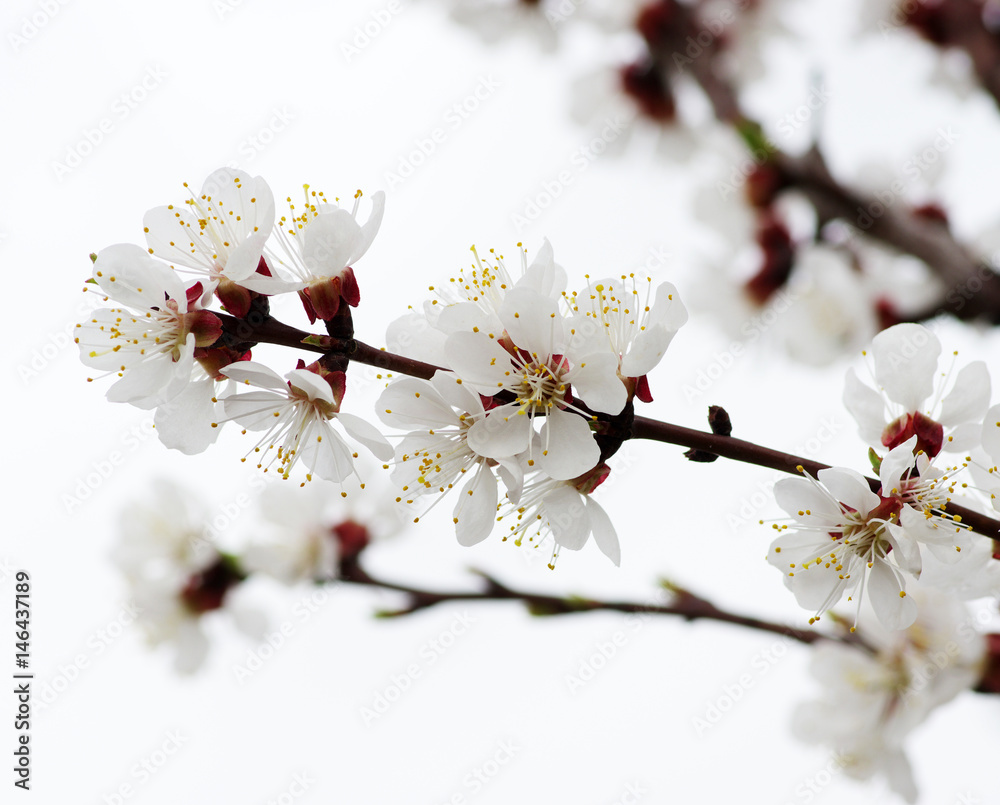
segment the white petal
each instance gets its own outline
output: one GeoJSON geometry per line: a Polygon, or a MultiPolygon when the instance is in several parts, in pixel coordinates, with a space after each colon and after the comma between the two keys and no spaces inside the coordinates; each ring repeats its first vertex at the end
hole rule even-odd
{"type": "MultiPolygon", "coordinates": [[[[886,538],[893,548],[892,552],[895,563],[904,571],[916,578],[920,576],[922,565],[920,550],[917,540],[916,532],[911,518],[913,514],[922,521],[924,517],[909,506],[905,506],[901,512],[900,525],[892,523],[887,524],[886,538]]],[[[916,528],[922,528],[924,523],[919,523],[916,528]]],[[[959,555],[951,547],[952,554],[959,555]]]]}
{"type": "Polygon", "coordinates": [[[562,352],[565,347],[565,338],[563,330],[563,320],[559,312],[557,301],[528,288],[516,288],[509,291],[499,309],[500,318],[515,345],[531,353],[544,361],[554,354],[562,352]]]}
{"type": "Polygon", "coordinates": [[[892,449],[883,457],[879,474],[883,494],[887,496],[898,493],[901,486],[901,479],[904,473],[908,472],[914,465],[913,449],[916,447],[917,437],[913,436],[905,442],[892,449]]]}
{"type": "Polygon", "coordinates": [[[490,469],[481,463],[479,468],[462,489],[453,514],[456,521],[456,533],[459,544],[468,547],[476,544],[488,537],[496,520],[498,492],[497,481],[490,469]]]}
{"type": "Polygon", "coordinates": [[[254,275],[257,270],[267,238],[266,234],[259,232],[250,236],[237,245],[230,253],[226,262],[223,273],[225,277],[240,284],[254,275]]]}
{"type": "Polygon", "coordinates": [[[475,328],[488,334],[496,329],[496,325],[485,311],[478,305],[472,302],[464,302],[445,306],[441,312],[436,324],[442,331],[449,334],[457,332],[474,332],[475,328]]]}
{"type": "Polygon", "coordinates": [[[110,387],[106,396],[110,402],[125,402],[143,409],[152,409],[169,401],[182,392],[190,382],[192,369],[195,338],[194,334],[189,334],[185,345],[180,348],[180,353],[177,360],[172,360],[168,355],[159,356],[155,359],[142,362],[127,369],[122,378],[110,387]]]}
{"type": "Polygon", "coordinates": [[[506,497],[512,504],[516,505],[520,502],[520,498],[523,491],[524,475],[523,467],[519,461],[512,459],[498,459],[498,465],[497,470],[506,488],[506,497]]]}
{"type": "Polygon", "coordinates": [[[543,503],[546,518],[556,544],[570,550],[581,550],[590,535],[590,520],[583,495],[569,485],[561,485],[547,495],[543,503]]]}
{"type": "Polygon", "coordinates": [[[985,363],[981,361],[975,361],[962,369],[957,376],[954,386],[942,401],[942,405],[938,421],[947,428],[970,422],[981,420],[989,406],[991,387],[990,375],[985,363]]]}
{"type": "Polygon", "coordinates": [[[986,414],[982,428],[982,441],[983,447],[990,456],[994,463],[1000,463],[1000,405],[996,405],[989,409],[986,414]]]}
{"type": "Polygon", "coordinates": [[[140,247],[130,244],[117,244],[99,251],[93,267],[94,277],[101,289],[113,300],[125,305],[142,310],[164,307],[165,295],[177,301],[181,312],[186,311],[186,296],[181,278],[171,269],[152,258],[140,247]]]}
{"type": "Polygon", "coordinates": [[[831,498],[807,479],[794,477],[779,480],[774,486],[774,495],[777,503],[787,513],[802,522],[815,525],[828,526],[840,523],[843,519],[841,510],[831,498]]]}
{"type": "Polygon", "coordinates": [[[932,395],[934,378],[941,349],[939,340],[930,330],[918,324],[904,323],[892,327],[880,333],[873,339],[872,352],[874,359],[876,380],[883,387],[889,399],[902,405],[908,413],[919,410],[924,400],[932,395]]]}
{"type": "Polygon", "coordinates": [[[860,380],[852,367],[846,372],[843,403],[858,424],[860,437],[870,445],[881,445],[881,434],[888,423],[885,412],[885,404],[881,395],[860,380]]]}
{"type": "Polygon", "coordinates": [[[453,373],[445,371],[437,371],[430,382],[434,388],[448,404],[462,413],[473,414],[482,414],[485,409],[479,394],[473,391],[464,384],[456,382],[458,377],[453,373]]]}
{"type": "Polygon", "coordinates": [[[567,354],[571,356],[585,356],[605,352],[613,354],[612,346],[603,324],[592,316],[581,313],[575,313],[565,320],[564,329],[568,337],[567,354]]]}
{"type": "Polygon", "coordinates": [[[609,352],[589,355],[567,375],[573,386],[574,395],[580,397],[587,406],[596,411],[611,414],[617,414],[621,412],[628,400],[628,392],[618,376],[618,358],[609,352]]]}
{"type": "Polygon", "coordinates": [[[341,412],[336,417],[346,431],[352,438],[366,446],[376,457],[383,461],[390,461],[393,457],[393,448],[380,432],[372,425],[365,420],[354,415],[341,412]]]}
{"type": "Polygon", "coordinates": [[[590,524],[595,541],[600,549],[616,566],[620,566],[621,552],[618,537],[612,522],[604,510],[592,497],[587,496],[587,510],[590,520],[590,524]]]}
{"type": "Polygon", "coordinates": [[[867,588],[873,608],[881,624],[887,629],[894,631],[902,630],[913,624],[917,615],[917,607],[911,596],[901,596],[902,584],[887,562],[877,558],[868,574],[867,588]]]}
{"type": "Polygon", "coordinates": [[[470,449],[480,455],[496,459],[510,457],[526,451],[532,434],[530,417],[519,413],[519,406],[512,404],[494,409],[470,427],[467,433],[467,443],[470,449]]]}
{"type": "Polygon", "coordinates": [[[237,382],[244,383],[261,388],[278,390],[287,393],[288,387],[287,381],[265,365],[251,361],[239,361],[226,366],[219,370],[221,374],[237,382]]]}
{"type": "Polygon", "coordinates": [[[872,492],[867,482],[861,474],[847,468],[829,468],[818,472],[817,478],[832,494],[834,498],[862,514],[866,514],[879,505],[879,496],[872,492]]]}
{"type": "Polygon", "coordinates": [[[540,468],[554,480],[567,480],[575,478],[593,468],[600,460],[600,449],[585,418],[562,410],[552,409],[541,431],[540,436],[543,452],[539,459],[540,468]]]}
{"type": "Polygon", "coordinates": [[[322,478],[336,482],[342,482],[354,472],[354,458],[351,450],[338,433],[326,422],[316,423],[323,437],[320,442],[313,433],[306,437],[305,443],[297,448],[301,459],[312,472],[322,478]]]}
{"type": "Polygon", "coordinates": [[[201,628],[200,621],[194,618],[185,618],[178,628],[176,638],[176,654],[174,660],[174,669],[180,674],[189,674],[199,669],[207,657],[209,647],[208,639],[201,628]]]}
{"type": "Polygon", "coordinates": [[[344,209],[331,209],[321,213],[306,225],[302,233],[302,260],[310,276],[314,278],[326,278],[338,276],[349,263],[350,257],[359,249],[362,241],[361,229],[351,214],[344,209]]]}
{"type": "Polygon", "coordinates": [[[289,372],[285,376],[291,387],[305,393],[309,400],[319,400],[332,405],[335,401],[332,388],[326,380],[314,372],[304,369],[296,369],[289,372]]]}
{"type": "Polygon", "coordinates": [[[224,420],[233,420],[246,429],[255,431],[266,430],[273,426],[275,419],[280,418],[280,414],[292,408],[294,404],[289,401],[287,396],[268,391],[253,391],[220,398],[224,420]]]}
{"type": "Polygon", "coordinates": [[[211,242],[189,231],[181,222],[185,222],[197,229],[197,219],[186,205],[173,205],[153,208],[144,215],[143,224],[146,231],[146,241],[150,253],[163,260],[190,268],[195,268],[205,271],[212,271],[214,264],[211,254],[215,252],[211,242]],[[197,237],[196,241],[192,242],[192,237],[197,237]]]}
{"type": "Polygon", "coordinates": [[[371,196],[372,210],[367,221],[360,229],[360,237],[353,252],[351,253],[348,265],[352,265],[366,253],[378,232],[384,215],[385,197],[384,191],[377,191],[371,196]]]}
{"type": "Polygon", "coordinates": [[[688,319],[687,311],[680,299],[677,289],[673,284],[665,282],[658,286],[654,303],[649,315],[649,326],[661,325],[670,332],[675,333],[688,319]]]}
{"type": "Polygon", "coordinates": [[[201,453],[217,440],[221,427],[211,427],[215,419],[213,398],[216,384],[210,377],[203,380],[189,383],[185,390],[168,402],[158,407],[154,419],[155,431],[160,441],[169,448],[176,449],[185,454],[190,455],[201,453]]]}
{"type": "Polygon", "coordinates": [[[512,367],[510,354],[484,333],[457,333],[448,337],[445,343],[445,351],[450,368],[465,382],[469,383],[478,391],[487,395],[494,395],[509,382],[512,367]]]}
{"type": "MultiPolygon", "coordinates": [[[[286,280],[279,276],[266,276],[262,274],[252,273],[245,278],[238,281],[239,285],[252,291],[269,296],[295,292],[306,287],[310,283],[286,280]]],[[[273,275],[275,269],[271,268],[273,275]]]]}
{"type": "MultiPolygon", "coordinates": [[[[414,378],[405,377],[393,381],[382,393],[376,403],[376,412],[380,420],[389,426],[411,429],[415,426],[423,430],[458,425],[458,418],[451,406],[442,397],[430,382],[414,378]]],[[[451,385],[461,387],[452,380],[451,385]]]]}
{"type": "Polygon", "coordinates": [[[559,298],[567,285],[567,275],[564,269],[554,262],[554,255],[552,247],[548,239],[544,239],[543,244],[522,278],[515,283],[515,288],[529,288],[544,296],[552,298],[559,298]]]}
{"type": "Polygon", "coordinates": [[[446,362],[445,349],[446,334],[432,326],[424,315],[412,311],[388,324],[386,332],[386,347],[391,352],[438,366],[444,366],[446,362]]]}
{"type": "Polygon", "coordinates": [[[799,606],[811,612],[818,612],[836,604],[842,597],[846,584],[834,568],[827,568],[822,565],[814,565],[805,571],[801,568],[794,569],[795,576],[785,575],[785,583],[792,591],[799,606]]]}
{"type": "Polygon", "coordinates": [[[647,328],[637,336],[627,354],[621,360],[621,374],[625,377],[641,377],[647,374],[656,367],[668,348],[674,334],[662,325],[654,325],[647,328]]]}

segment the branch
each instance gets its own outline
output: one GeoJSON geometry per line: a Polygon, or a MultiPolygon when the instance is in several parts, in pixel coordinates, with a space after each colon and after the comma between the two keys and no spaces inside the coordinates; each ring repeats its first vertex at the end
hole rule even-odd
{"type": "Polygon", "coordinates": [[[344,339],[308,333],[285,324],[269,316],[252,316],[242,319],[219,313],[215,313],[222,320],[224,332],[237,337],[241,341],[274,344],[329,355],[343,355],[354,361],[383,369],[425,379],[431,379],[439,367],[375,348],[355,339],[344,339]]]}
{"type": "Polygon", "coordinates": [[[486,582],[483,591],[436,592],[376,579],[364,570],[356,560],[350,560],[342,563],[338,580],[353,584],[401,592],[408,596],[409,604],[402,609],[380,613],[384,617],[394,617],[406,615],[444,603],[463,601],[512,601],[522,603],[532,615],[551,616],[600,611],[612,611],[626,613],[677,616],[687,621],[702,620],[715,621],[785,636],[805,644],[811,644],[823,640],[830,640],[864,648],[868,648],[857,634],[832,635],[814,630],[794,628],[756,618],[739,615],[719,608],[699,596],[668,584],[663,585],[673,593],[674,602],[668,605],[647,604],[619,601],[607,601],[578,597],[565,598],[514,589],[479,571],[474,571],[486,582]]]}
{"type": "MultiPolygon", "coordinates": [[[[803,470],[814,477],[820,470],[829,468],[829,465],[724,435],[704,432],[643,417],[636,416],[633,422],[632,437],[652,440],[687,447],[726,458],[797,475],[801,474],[803,470]]],[[[996,540],[1000,534],[1000,521],[950,502],[947,507],[948,514],[952,516],[958,515],[963,525],[969,526],[973,531],[996,540]]],[[[879,480],[867,476],[868,482],[873,491],[878,492],[882,486],[879,480]]]]}
{"type": "MultiPolygon", "coordinates": [[[[921,313],[928,318],[939,313],[948,313],[962,320],[982,318],[993,324],[1000,324],[1000,282],[991,282],[1000,276],[987,264],[974,258],[954,237],[947,223],[921,217],[904,204],[884,204],[877,199],[848,189],[832,178],[817,147],[799,158],[788,155],[763,138],[758,125],[743,113],[736,90],[722,73],[720,55],[725,43],[720,37],[710,36],[710,43],[699,56],[691,60],[687,68],[706,96],[718,121],[734,127],[745,141],[760,140],[767,145],[761,158],[778,171],[783,187],[799,189],[814,206],[821,224],[836,219],[843,220],[856,230],[898,251],[920,259],[949,287],[938,306],[921,313]]],[[[697,18],[697,6],[674,3],[677,20],[657,32],[658,38],[650,49],[666,81],[670,80],[676,70],[674,56],[685,53],[685,36],[705,30],[697,18]]],[[[999,60],[984,67],[1000,87],[999,60]]],[[[997,45],[990,45],[996,59],[997,45]]],[[[977,39],[977,49],[983,44],[977,39]]]]}
{"type": "MultiPolygon", "coordinates": [[[[217,314],[223,321],[224,329],[244,341],[265,342],[328,354],[346,355],[352,360],[391,371],[429,380],[441,368],[375,348],[354,339],[336,339],[326,335],[311,335],[269,317],[261,317],[256,321],[217,314]]],[[[804,470],[813,476],[829,465],[720,434],[703,432],[673,424],[636,416],[628,433],[616,438],[614,448],[601,453],[613,453],[625,438],[639,438],[683,446],[700,452],[798,475],[804,470]]],[[[978,533],[994,538],[1000,535],[1000,521],[950,502],[947,513],[961,517],[960,521],[978,533]]],[[[869,484],[876,493],[880,488],[880,481],[868,477],[869,484]]]]}

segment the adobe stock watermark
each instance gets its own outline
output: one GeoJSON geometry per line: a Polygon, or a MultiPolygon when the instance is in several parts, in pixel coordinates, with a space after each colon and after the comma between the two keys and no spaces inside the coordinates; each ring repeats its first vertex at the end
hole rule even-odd
{"type": "Polygon", "coordinates": [[[922,0],[898,0],[888,6],[889,12],[887,17],[879,20],[877,27],[883,38],[887,38],[894,32],[905,25],[912,14],[923,5],[922,0]]]}
{"type": "Polygon", "coordinates": [[[121,783],[109,794],[105,792],[102,796],[102,802],[106,805],[121,805],[134,796],[146,785],[190,739],[179,730],[174,729],[167,732],[164,740],[150,752],[142,757],[130,767],[126,782],[121,783]]]}
{"type": "Polygon", "coordinates": [[[341,42],[341,51],[347,63],[357,56],[373,42],[391,23],[403,8],[403,0],[389,0],[383,8],[372,11],[365,22],[355,27],[350,42],[341,42]]]}
{"type": "Polygon", "coordinates": [[[75,142],[68,146],[62,161],[55,160],[50,164],[56,177],[60,181],[80,168],[83,164],[118,128],[126,120],[146,101],[151,93],[161,86],[169,74],[158,65],[148,67],[141,79],[120,93],[111,106],[109,114],[101,117],[95,125],[83,128],[75,142]]]}
{"type": "MultiPolygon", "coordinates": [[[[922,174],[939,160],[959,139],[951,126],[938,128],[931,144],[904,162],[899,172],[910,181],[916,181],[922,174]]],[[[883,190],[873,192],[874,199],[865,206],[858,205],[856,209],[856,218],[853,223],[856,228],[862,231],[867,231],[877,219],[881,218],[896,201],[903,197],[906,185],[902,179],[896,178],[883,190]]]]}
{"type": "Polygon", "coordinates": [[[962,310],[968,302],[981,292],[986,283],[997,279],[996,269],[1000,262],[1000,252],[993,255],[990,265],[981,262],[976,264],[976,271],[960,283],[950,288],[945,297],[946,301],[956,313],[962,310]]]}
{"type": "Polygon", "coordinates": [[[394,704],[402,698],[403,694],[412,689],[415,682],[426,670],[434,665],[465,635],[476,620],[465,611],[455,615],[450,624],[435,637],[422,644],[417,653],[418,661],[408,664],[404,672],[391,675],[389,683],[372,696],[370,706],[362,706],[359,711],[365,725],[369,727],[384,716],[394,704]]]}
{"type": "Polygon", "coordinates": [[[506,739],[499,742],[496,748],[486,760],[478,764],[462,778],[462,790],[456,791],[444,800],[435,800],[435,805],[467,805],[469,798],[482,792],[507,766],[520,751],[521,747],[512,740],[506,739]]]}
{"type": "Polygon", "coordinates": [[[519,230],[536,220],[560,197],[579,175],[586,171],[608,148],[634,120],[634,114],[617,114],[604,118],[602,127],[598,133],[570,154],[567,166],[542,181],[539,190],[524,196],[519,209],[511,214],[510,221],[519,230]]]}
{"type": "Polygon", "coordinates": [[[140,614],[142,610],[133,600],[123,604],[116,616],[89,635],[84,644],[83,650],[78,653],[69,661],[58,666],[55,674],[36,685],[35,705],[40,713],[45,711],[61,696],[91,667],[94,660],[102,655],[130,629],[140,614]]]}
{"type": "Polygon", "coordinates": [[[63,492],[60,497],[61,502],[66,513],[71,514],[93,496],[115,473],[119,468],[126,464],[128,457],[135,452],[155,434],[153,417],[149,417],[132,426],[122,435],[120,447],[109,451],[101,458],[94,461],[78,476],[71,492],[63,492]]]}
{"type": "Polygon", "coordinates": [[[29,15],[25,15],[17,29],[8,33],[8,40],[15,54],[19,52],[38,36],[40,32],[48,26],[52,21],[71,0],[41,0],[37,3],[38,9],[29,15]]]}
{"type": "Polygon", "coordinates": [[[753,655],[749,664],[750,670],[742,674],[734,681],[723,686],[722,693],[706,704],[701,714],[692,717],[692,725],[699,738],[719,723],[754,686],[760,678],[764,676],[788,654],[788,645],[792,642],[790,638],[782,638],[774,642],[768,647],[757,652],[753,655]]]}
{"type": "MultiPolygon", "coordinates": [[[[580,662],[573,673],[566,673],[565,680],[568,691],[574,695],[597,676],[619,653],[646,624],[652,616],[653,612],[640,611],[624,615],[624,628],[617,630],[603,640],[597,641],[594,645],[594,650],[580,662]]],[[[670,593],[664,589],[660,589],[645,605],[651,608],[665,605],[669,601],[670,593]]]]}
{"type": "Polygon", "coordinates": [[[716,13],[700,23],[701,30],[685,39],[683,52],[673,51],[672,58],[674,68],[680,72],[684,72],[686,68],[705,53],[717,39],[725,35],[727,28],[738,20],[739,13],[747,8],[752,0],[735,0],[721,9],[716,6],[716,13]]]}
{"type": "MultiPolygon", "coordinates": [[[[782,478],[791,477],[785,473],[778,473],[768,480],[758,482],[756,491],[741,499],[737,513],[730,512],[727,516],[727,522],[732,533],[737,533],[749,525],[759,522],[759,511],[774,504],[773,488],[776,482],[782,478]]],[[[791,450],[792,454],[810,458],[819,455],[824,445],[834,440],[845,426],[843,421],[830,417],[823,417],[815,434],[791,450]]]]}
{"type": "MultiPolygon", "coordinates": [[[[761,134],[762,144],[749,152],[747,157],[731,168],[727,181],[720,180],[716,182],[716,188],[723,200],[735,194],[744,187],[749,177],[759,168],[764,165],[779,148],[778,144],[761,134]]],[[[790,138],[796,131],[811,120],[817,112],[825,106],[832,96],[825,83],[811,88],[802,102],[779,118],[776,125],[780,140],[790,138]]]]}
{"type": "Polygon", "coordinates": [[[316,782],[315,778],[310,777],[308,772],[294,772],[291,783],[285,787],[283,791],[275,797],[271,797],[267,799],[265,805],[290,805],[296,800],[306,795],[310,789],[316,782]]]}
{"type": "MultiPolygon", "coordinates": [[[[990,605],[979,608],[958,626],[955,632],[958,641],[950,640],[942,644],[937,644],[934,650],[926,650],[924,660],[918,665],[908,665],[909,683],[902,694],[902,703],[908,707],[915,703],[918,707],[922,706],[921,697],[939,674],[953,670],[962,657],[977,640],[982,640],[983,629],[990,629],[994,620],[994,613],[990,605]]],[[[958,670],[966,670],[967,666],[958,670]]]]}
{"type": "Polygon", "coordinates": [[[296,116],[286,105],[271,107],[268,119],[259,127],[240,140],[236,148],[238,158],[227,163],[227,168],[238,169],[253,161],[278,139],[278,135],[286,131],[290,124],[296,120],[296,116]]]}
{"type": "Polygon", "coordinates": [[[636,781],[625,784],[623,792],[612,802],[607,805],[635,805],[649,792],[640,782],[636,781]]]}
{"type": "Polygon", "coordinates": [[[93,293],[85,293],[82,300],[76,307],[73,315],[64,318],[65,323],[62,328],[48,333],[43,341],[40,339],[36,340],[29,355],[21,359],[17,367],[17,373],[24,386],[39,376],[61,357],[68,350],[76,350],[75,332],[78,327],[78,322],[89,318],[95,310],[102,306],[101,296],[93,293]]]}
{"type": "Polygon", "coordinates": [[[385,171],[383,176],[387,189],[391,191],[402,184],[416,172],[449,138],[453,133],[462,127],[467,120],[479,110],[483,103],[493,96],[502,85],[491,73],[480,77],[475,87],[463,97],[449,106],[443,114],[441,124],[436,126],[423,136],[417,138],[412,141],[413,148],[399,158],[394,170],[385,171]]]}
{"type": "Polygon", "coordinates": [[[244,4],[245,0],[213,0],[213,8],[219,20],[224,20],[225,17],[239,9],[244,4]]]}
{"type": "Polygon", "coordinates": [[[579,8],[585,4],[589,0],[559,0],[557,4],[549,3],[545,4],[544,16],[553,28],[556,28],[575,14],[579,8]]]}
{"type": "Polygon", "coordinates": [[[791,307],[799,297],[798,293],[786,287],[780,290],[773,295],[765,310],[750,317],[741,327],[742,341],[734,340],[723,350],[714,352],[710,362],[698,370],[694,383],[685,383],[682,388],[686,401],[691,402],[700,398],[713,387],[715,383],[737,364],[749,347],[763,336],[791,307]]]}
{"type": "Polygon", "coordinates": [[[797,785],[794,791],[795,799],[786,803],[786,805],[803,805],[814,801],[837,777],[845,767],[850,764],[850,759],[846,756],[834,753],[826,765],[810,775],[797,785]]]}
{"type": "Polygon", "coordinates": [[[265,666],[294,635],[298,626],[308,621],[328,603],[330,595],[326,589],[317,588],[294,604],[291,611],[295,619],[283,621],[276,629],[267,633],[264,638],[256,647],[248,649],[243,662],[232,666],[234,678],[242,685],[265,666]]]}

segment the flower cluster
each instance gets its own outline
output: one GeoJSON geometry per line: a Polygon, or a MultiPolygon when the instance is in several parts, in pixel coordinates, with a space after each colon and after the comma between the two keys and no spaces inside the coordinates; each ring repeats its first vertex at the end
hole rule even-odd
{"type": "Polygon", "coordinates": [[[776,500],[794,522],[772,524],[779,534],[770,547],[767,561],[784,572],[786,582],[800,605],[819,616],[850,593],[859,611],[866,592],[883,627],[897,631],[909,627],[917,617],[917,608],[906,587],[914,582],[966,592],[968,598],[998,593],[989,538],[972,533],[960,514],[953,513],[957,489],[969,487],[957,477],[974,460],[968,455],[956,465],[939,467],[939,454],[983,445],[990,449],[992,432],[984,423],[990,396],[990,380],[985,365],[978,361],[963,368],[949,385],[949,373],[939,374],[937,368],[941,347],[935,335],[920,325],[900,324],[876,336],[871,349],[873,389],[861,381],[853,369],[848,370],[844,402],[857,421],[862,438],[887,453],[881,456],[872,449],[870,457],[879,479],[874,483],[849,468],[826,468],[813,477],[783,479],[774,486],[776,500]]]}
{"type": "Polygon", "coordinates": [[[152,646],[168,646],[173,653],[175,670],[186,675],[202,667],[211,648],[207,622],[228,619],[247,637],[260,642],[267,630],[267,617],[257,607],[247,582],[252,578],[269,577],[284,585],[319,584],[339,578],[341,564],[355,560],[374,537],[390,536],[396,529],[396,523],[370,509],[342,499],[334,484],[320,481],[304,490],[254,477],[250,485],[254,493],[255,516],[243,520],[255,530],[247,535],[229,516],[215,517],[194,492],[162,479],[150,483],[146,495],[122,510],[112,557],[125,579],[140,627],[152,646]]]}
{"type": "Polygon", "coordinates": [[[512,519],[507,536],[537,544],[550,535],[556,549],[580,550],[592,534],[600,549],[617,564],[621,558],[617,536],[605,512],[589,495],[609,474],[601,441],[635,400],[652,400],[647,374],[657,365],[687,315],[674,286],[665,282],[653,291],[651,278],[641,282],[633,274],[590,283],[580,292],[567,292],[567,279],[547,241],[531,263],[520,244],[521,277],[513,278],[500,255],[484,262],[473,248],[474,262],[448,283],[420,312],[412,312],[390,326],[389,339],[412,356],[442,367],[430,380],[403,378],[390,383],[376,407],[385,424],[409,430],[396,450],[394,476],[407,503],[461,486],[453,516],[459,542],[470,546],[488,537],[497,520],[512,519]],[[504,484],[506,501],[500,502],[499,483],[504,484]]]}
{"type": "Polygon", "coordinates": [[[158,207],[144,216],[147,249],[121,243],[95,255],[92,284],[119,307],[99,309],[77,329],[81,356],[86,365],[118,374],[108,399],[156,409],[157,430],[165,445],[193,454],[209,447],[225,422],[235,422],[257,437],[244,457],[287,480],[304,466],[304,477],[342,482],[355,473],[356,442],[385,462],[392,461],[404,504],[460,486],[453,516],[460,544],[473,545],[488,537],[498,519],[508,518],[507,536],[537,544],[550,535],[556,548],[580,549],[591,536],[616,565],[620,560],[619,541],[609,518],[590,495],[610,473],[605,462],[625,437],[635,401],[652,401],[649,375],[688,316],[673,285],[625,274],[568,293],[568,278],[547,240],[531,262],[520,243],[520,275],[513,278],[499,255],[483,261],[473,246],[474,261],[423,307],[392,324],[386,338],[400,354],[434,366],[433,376],[399,378],[387,386],[376,409],[384,424],[405,431],[395,451],[376,426],[342,409],[352,349],[335,345],[353,343],[353,313],[362,296],[353,265],[368,251],[383,219],[384,194],[375,193],[367,221],[359,222],[360,191],[349,210],[306,186],[304,203],[289,202],[289,216],[276,219],[273,194],[262,178],[220,168],[185,204],[158,207]],[[298,337],[325,351],[318,361],[280,373],[252,359],[258,325],[270,322],[269,296],[297,292],[310,323],[323,322],[329,335],[298,337]],[[222,310],[209,309],[215,297],[222,310]],[[185,284],[181,273],[196,275],[185,284]]]}
{"type": "Polygon", "coordinates": [[[157,207],[143,217],[147,249],[125,243],[108,247],[95,255],[92,281],[115,307],[98,309],[87,322],[77,325],[77,341],[84,364],[119,376],[107,394],[110,400],[157,410],[155,424],[163,444],[187,453],[203,452],[216,438],[221,423],[234,420],[245,429],[263,433],[250,452],[259,454],[258,467],[274,468],[286,479],[299,461],[320,477],[340,482],[353,473],[356,454],[331,423],[338,421],[347,434],[384,460],[393,454],[387,441],[362,419],[340,411],[346,385],[343,372],[319,363],[298,366],[283,376],[251,360],[251,342],[241,335],[241,327],[226,331],[221,314],[208,310],[214,295],[230,318],[248,330],[248,321],[268,319],[268,295],[297,292],[311,321],[330,320],[361,301],[352,265],[367,251],[381,223],[385,194],[375,193],[370,216],[363,224],[357,222],[361,193],[357,192],[351,211],[306,186],[305,203],[299,211],[289,197],[290,217],[277,219],[272,191],[262,178],[223,167],[207,178],[200,192],[182,204],[157,207]],[[197,278],[185,284],[181,273],[191,273],[197,278]],[[256,390],[239,392],[241,384],[256,390]]]}
{"type": "Polygon", "coordinates": [[[810,670],[823,687],[821,698],[798,706],[792,726],[798,737],[806,742],[827,744],[835,751],[839,765],[849,776],[862,780],[881,774],[892,789],[909,803],[917,801],[917,789],[912,768],[904,752],[904,743],[910,732],[927,719],[931,712],[976,684],[982,674],[986,651],[986,638],[976,629],[976,620],[967,606],[944,593],[920,593],[916,621],[905,630],[887,632],[868,622],[864,627],[867,649],[829,641],[815,647],[810,670]]]}

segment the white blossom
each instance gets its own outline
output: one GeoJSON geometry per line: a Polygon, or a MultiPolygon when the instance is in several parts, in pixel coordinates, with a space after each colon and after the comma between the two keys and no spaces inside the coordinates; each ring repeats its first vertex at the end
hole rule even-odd
{"type": "Polygon", "coordinates": [[[926,546],[940,561],[957,562],[970,543],[966,530],[943,512],[948,500],[949,476],[931,467],[924,455],[914,461],[915,436],[887,453],[880,465],[881,494],[874,493],[863,476],[847,468],[820,469],[815,480],[811,477],[782,479],[773,488],[777,502],[796,522],[792,525],[773,525],[782,534],[771,544],[767,561],[784,572],[786,585],[792,590],[799,605],[820,615],[841,600],[846,592],[856,593],[859,610],[866,591],[879,621],[888,629],[906,629],[916,616],[916,606],[907,595],[905,577],[918,578],[922,567],[920,545],[926,546]]]}
{"type": "Polygon", "coordinates": [[[554,479],[566,480],[577,477],[598,464],[600,452],[592,434],[588,419],[572,401],[578,397],[593,410],[617,415],[627,402],[627,391],[617,374],[618,358],[608,351],[594,352],[574,347],[568,322],[560,315],[557,301],[529,288],[518,288],[507,294],[499,313],[504,332],[484,332],[474,327],[472,332],[451,334],[444,345],[449,364],[456,374],[480,393],[492,396],[501,391],[509,392],[515,400],[495,407],[469,429],[468,444],[479,454],[498,459],[515,456],[528,450],[532,443],[533,421],[536,417],[545,419],[541,431],[540,468],[554,479]]]}
{"type": "Polygon", "coordinates": [[[981,438],[981,423],[989,406],[991,383],[985,363],[977,360],[965,366],[956,376],[947,393],[950,372],[940,373],[938,367],[941,345],[936,336],[923,325],[907,323],[889,328],[875,337],[870,351],[873,388],[860,380],[853,368],[847,372],[843,402],[858,423],[861,438],[870,444],[894,447],[914,435],[918,437],[918,447],[933,456],[941,450],[966,452],[981,438]]]}
{"type": "Polygon", "coordinates": [[[85,323],[76,325],[76,339],[84,365],[118,375],[119,379],[108,389],[107,396],[111,402],[125,402],[144,409],[154,408],[175,398],[191,383],[195,346],[210,346],[221,334],[221,321],[213,314],[200,308],[207,294],[200,282],[186,287],[175,272],[150,257],[139,246],[120,244],[101,250],[94,264],[94,280],[109,300],[120,303],[122,307],[96,309],[85,323]]]}
{"type": "Polygon", "coordinates": [[[427,495],[444,495],[458,484],[462,484],[453,513],[459,544],[473,546],[488,536],[494,524],[498,502],[498,487],[494,466],[503,478],[509,495],[516,499],[524,474],[518,462],[510,459],[490,460],[469,447],[467,436],[471,426],[486,415],[480,396],[462,384],[452,373],[437,372],[431,381],[405,377],[391,383],[377,402],[377,413],[386,425],[420,429],[411,432],[402,440],[396,451],[393,479],[403,492],[397,500],[412,504],[415,499],[427,495]]]}
{"type": "Polygon", "coordinates": [[[920,601],[915,622],[907,630],[884,632],[868,621],[860,632],[875,652],[827,641],[814,646],[810,669],[823,688],[819,700],[799,705],[792,726],[800,740],[831,745],[846,773],[860,780],[883,775],[891,788],[909,803],[916,802],[918,793],[912,768],[904,752],[905,738],[935,710],[975,684],[981,676],[986,647],[984,637],[976,632],[967,609],[948,595],[920,590],[913,597],[920,601]]]}
{"type": "Polygon", "coordinates": [[[360,417],[340,411],[343,389],[343,374],[328,379],[306,369],[292,370],[283,378],[265,366],[251,361],[242,361],[223,368],[220,373],[231,379],[260,390],[229,395],[219,400],[226,420],[234,420],[248,430],[264,432],[252,451],[261,454],[257,466],[266,470],[277,462],[281,477],[287,479],[300,459],[311,472],[305,477],[310,481],[313,473],[330,481],[341,482],[354,473],[355,455],[344,439],[331,425],[335,419],[352,438],[362,443],[379,458],[386,460],[392,457],[392,447],[375,428],[360,417]],[[268,461],[267,454],[277,446],[276,451],[268,461]]]}

